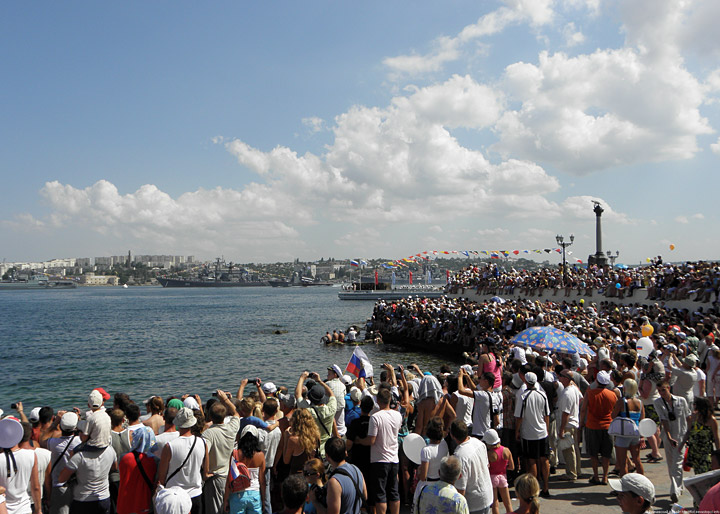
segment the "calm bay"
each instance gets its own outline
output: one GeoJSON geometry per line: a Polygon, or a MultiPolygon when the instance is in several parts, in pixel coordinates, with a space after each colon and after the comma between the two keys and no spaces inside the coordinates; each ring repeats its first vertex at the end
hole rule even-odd
{"type": "MultiPolygon", "coordinates": [[[[351,325],[362,327],[372,314],[373,302],[337,300],[338,289],[333,287],[253,288],[187,288],[134,287],[128,288],[84,287],[68,291],[32,291],[0,292],[0,407],[8,414],[11,402],[22,401],[26,408],[45,405],[61,408],[84,405],[88,394],[94,387],[103,387],[112,394],[123,390],[138,402],[152,395],[199,394],[204,401],[217,386],[235,392],[242,379],[257,377],[293,388],[301,371],[306,369],[322,372],[332,363],[345,367],[352,353],[352,347],[326,347],[319,341],[326,330],[345,330],[351,325]]],[[[442,362],[438,358],[383,345],[364,345],[364,349],[378,373],[381,362],[406,365],[412,362],[435,368],[442,362]]]]}

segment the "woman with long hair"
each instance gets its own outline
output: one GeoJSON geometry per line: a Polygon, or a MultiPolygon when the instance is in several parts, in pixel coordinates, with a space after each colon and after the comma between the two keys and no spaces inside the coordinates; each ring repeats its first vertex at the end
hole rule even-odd
{"type": "MultiPolygon", "coordinates": [[[[229,466],[231,470],[238,464],[243,464],[247,469],[246,482],[244,483],[240,480],[233,480],[232,473],[228,473],[223,503],[223,512],[230,512],[230,514],[262,514],[262,509],[265,493],[265,457],[260,445],[258,429],[252,425],[248,425],[242,430],[238,445],[238,449],[233,451],[230,459],[229,466]]],[[[239,472],[241,476],[244,470],[241,466],[239,472]]]]}
{"type": "Polygon", "coordinates": [[[516,479],[515,484],[515,491],[519,501],[519,507],[515,510],[513,514],[539,514],[540,510],[539,496],[540,492],[540,486],[536,478],[531,473],[525,473],[516,479]]]}
{"type": "Polygon", "coordinates": [[[283,448],[283,462],[290,467],[290,474],[300,473],[303,469],[303,465],[309,460],[316,457],[320,442],[320,433],[316,422],[307,409],[296,409],[293,414],[283,448]]]}
{"type": "Polygon", "coordinates": [[[694,410],[690,422],[690,426],[681,445],[688,444],[688,452],[687,461],[692,467],[695,474],[700,474],[711,470],[711,455],[713,451],[713,443],[716,450],[720,448],[720,442],[718,434],[718,424],[713,414],[710,400],[702,397],[698,397],[694,399],[694,410]]]}
{"type": "MultiPolygon", "coordinates": [[[[623,384],[623,396],[619,398],[616,402],[611,415],[613,419],[619,416],[628,417],[637,425],[644,417],[644,408],[642,400],[638,396],[638,385],[636,381],[632,379],[626,379],[623,384]]],[[[616,453],[616,470],[619,476],[622,476],[628,472],[627,456],[628,448],[635,467],[629,472],[636,472],[640,474],[644,474],[644,470],[643,465],[640,459],[640,436],[634,437],[616,436],[614,441],[616,453]]]]}

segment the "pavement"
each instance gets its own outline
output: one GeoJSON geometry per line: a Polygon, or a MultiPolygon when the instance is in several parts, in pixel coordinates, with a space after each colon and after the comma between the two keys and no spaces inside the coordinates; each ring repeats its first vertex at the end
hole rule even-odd
{"type": "MultiPolygon", "coordinates": [[[[550,475],[550,498],[540,498],[540,511],[544,514],[578,514],[582,512],[591,512],[595,514],[608,513],[621,513],[620,508],[609,485],[594,485],[589,483],[589,479],[592,475],[592,469],[589,458],[583,456],[582,463],[582,477],[573,482],[561,481],[558,477],[564,473],[563,465],[558,466],[556,475],[550,475]]],[[[663,458],[662,462],[655,463],[646,463],[644,457],[650,454],[650,449],[641,451],[645,475],[654,483],[656,494],[656,500],[652,510],[656,512],[669,512],[672,504],[670,497],[670,484],[667,466],[663,448],[659,450],[663,458]]],[[[686,508],[692,508],[693,504],[692,496],[686,491],[679,499],[678,504],[686,508]]],[[[512,486],[510,490],[513,509],[517,509],[519,505],[512,486]]],[[[401,514],[412,514],[409,507],[401,506],[401,514]]],[[[499,507],[501,513],[506,512],[501,503],[499,507]]],[[[692,471],[684,473],[686,477],[692,476],[692,471]]],[[[618,478],[616,475],[609,478],[618,478]]]]}

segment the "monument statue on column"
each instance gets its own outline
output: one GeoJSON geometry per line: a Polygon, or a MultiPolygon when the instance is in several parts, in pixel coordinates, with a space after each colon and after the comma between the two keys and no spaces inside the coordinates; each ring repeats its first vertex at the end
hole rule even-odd
{"type": "Polygon", "coordinates": [[[593,210],[596,215],[596,254],[588,256],[588,266],[596,265],[600,267],[608,266],[608,260],[602,250],[602,239],[601,216],[604,211],[599,202],[593,201],[595,206],[593,210]]]}

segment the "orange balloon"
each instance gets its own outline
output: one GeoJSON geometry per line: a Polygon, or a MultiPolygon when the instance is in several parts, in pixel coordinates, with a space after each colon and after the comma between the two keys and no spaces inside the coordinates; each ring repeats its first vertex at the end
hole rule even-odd
{"type": "Polygon", "coordinates": [[[644,324],[646,325],[642,325],[641,330],[643,338],[644,337],[648,337],[653,334],[654,330],[654,328],[649,324],[644,324]]]}
{"type": "Polygon", "coordinates": [[[674,244],[670,244],[669,247],[669,248],[672,252],[675,248],[675,245],[674,244]]]}

